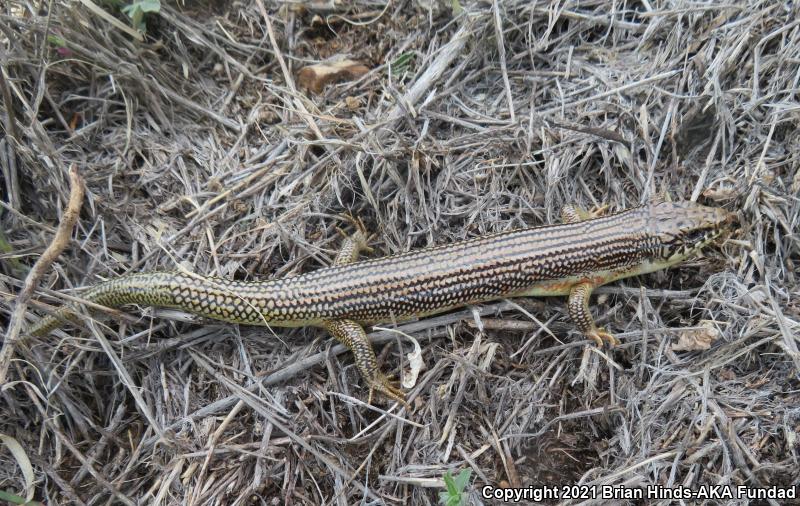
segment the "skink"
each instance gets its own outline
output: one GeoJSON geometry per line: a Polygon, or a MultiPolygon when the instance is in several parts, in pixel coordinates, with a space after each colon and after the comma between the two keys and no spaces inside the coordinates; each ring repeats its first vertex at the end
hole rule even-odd
{"type": "MultiPolygon", "coordinates": [[[[357,368],[370,389],[404,403],[404,394],[383,375],[364,330],[363,325],[420,317],[483,301],[516,296],[568,296],[568,312],[580,331],[599,345],[617,343],[613,336],[595,325],[587,303],[594,287],[619,279],[670,267],[689,257],[730,229],[735,215],[724,210],[687,202],[660,202],[596,218],[568,205],[562,211],[563,224],[521,229],[375,259],[357,261],[359,251],[367,246],[363,231],[346,240],[332,266],[304,274],[263,281],[237,281],[176,272],[159,272],[130,274],[98,284],[85,293],[84,299],[109,307],[137,304],[175,308],[225,322],[278,327],[321,326],[352,350],[357,368]]],[[[75,304],[61,307],[54,316],[43,318],[29,333],[42,336],[58,326],[61,320],[76,320],[75,304]]]]}

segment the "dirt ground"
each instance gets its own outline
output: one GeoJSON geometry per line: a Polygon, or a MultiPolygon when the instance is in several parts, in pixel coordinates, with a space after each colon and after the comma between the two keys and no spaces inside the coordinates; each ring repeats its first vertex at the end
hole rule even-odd
{"type": "Polygon", "coordinates": [[[547,504],[675,504],[664,495],[687,489],[703,495],[684,504],[787,504],[792,500],[736,495],[792,493],[800,483],[798,436],[800,429],[800,233],[800,6],[795,2],[562,2],[433,0],[329,2],[165,2],[146,18],[143,36],[114,2],[6,1],[0,7],[0,169],[0,322],[4,338],[0,377],[0,499],[65,504],[438,504],[446,476],[470,470],[464,504],[500,503],[481,494],[489,487],[521,487],[530,494],[556,489],[558,497],[537,497],[547,504]],[[597,291],[590,304],[598,322],[621,339],[617,348],[598,350],[576,332],[561,297],[503,300],[371,331],[383,372],[400,377],[417,342],[424,362],[406,410],[369,395],[347,352],[318,328],[268,329],[200,320],[179,311],[139,307],[87,312],[81,323],[32,340],[24,330],[53,309],[82,296],[81,288],[127,273],[181,268],[201,274],[248,280],[306,272],[330,264],[355,219],[364,221],[376,256],[532,225],[557,223],[564,203],[623,210],[655,199],[694,200],[737,213],[740,226],[732,237],[678,268],[616,282],[597,291]],[[83,179],[86,192],[58,257],[23,291],[29,272],[69,217],[70,167],[83,179]],[[347,58],[358,64],[332,79],[309,79],[300,69],[347,58]],[[609,501],[595,494],[638,491],[654,495],[609,501]]]}

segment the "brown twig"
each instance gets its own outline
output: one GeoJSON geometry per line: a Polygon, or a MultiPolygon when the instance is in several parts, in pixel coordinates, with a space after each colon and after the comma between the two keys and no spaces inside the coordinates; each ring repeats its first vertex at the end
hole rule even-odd
{"type": "Polygon", "coordinates": [[[16,299],[16,304],[11,316],[9,325],[0,354],[0,385],[5,384],[9,364],[13,356],[18,337],[23,323],[27,304],[40,278],[69,243],[71,233],[78,219],[84,195],[84,183],[78,172],[77,167],[73,164],[69,169],[70,183],[70,194],[66,209],[52,241],[32,267],[26,278],[25,282],[16,299]]]}

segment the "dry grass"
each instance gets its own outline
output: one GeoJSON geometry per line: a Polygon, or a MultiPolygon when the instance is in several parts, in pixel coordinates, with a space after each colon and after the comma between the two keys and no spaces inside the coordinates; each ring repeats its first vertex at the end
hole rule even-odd
{"type": "MultiPolygon", "coordinates": [[[[600,354],[576,338],[560,298],[505,301],[401,326],[422,344],[426,367],[412,393],[414,409],[395,418],[362,403],[368,397],[349,357],[316,329],[280,331],[190,321],[172,311],[132,310],[81,329],[68,328],[18,349],[0,396],[0,432],[19,440],[34,465],[36,498],[50,504],[166,503],[271,504],[435,503],[444,472],[473,468],[473,492],[485,485],[613,484],[630,486],[787,485],[798,484],[800,266],[800,105],[800,7],[795,3],[618,3],[611,13],[605,3],[463,2],[464,12],[454,17],[446,1],[330,3],[302,10],[291,3],[170,6],[149,21],[148,38],[141,44],[74,2],[53,1],[50,11],[12,0],[0,12],[2,78],[2,231],[8,244],[0,258],[1,317],[5,328],[27,269],[49,244],[69,194],[68,167],[76,163],[86,181],[86,199],[73,237],[28,304],[28,323],[100,278],[182,264],[195,272],[250,279],[310,270],[330,263],[350,216],[361,218],[376,235],[376,255],[532,224],[555,222],[563,202],[626,208],[659,196],[697,199],[740,212],[742,227],[736,239],[681,268],[613,284],[592,306],[600,321],[624,341],[617,350],[600,354]],[[372,69],[365,77],[310,96],[291,82],[299,67],[339,54],[350,55],[372,69]],[[709,328],[719,338],[707,352],[673,351],[680,335],[709,328]],[[47,33],[67,41],[62,51],[47,33]]],[[[411,344],[389,332],[376,332],[383,370],[397,373],[411,344]]],[[[23,475],[8,451],[0,449],[0,490],[24,491],[23,475]]]]}

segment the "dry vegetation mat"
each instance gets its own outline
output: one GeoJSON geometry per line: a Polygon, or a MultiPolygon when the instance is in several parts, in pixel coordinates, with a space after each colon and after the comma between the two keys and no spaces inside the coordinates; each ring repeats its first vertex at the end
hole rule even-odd
{"type": "MultiPolygon", "coordinates": [[[[567,2],[422,0],[333,2],[165,2],[142,18],[143,37],[114,2],[6,1],[0,7],[1,192],[0,321],[8,363],[0,390],[0,492],[52,504],[438,504],[445,478],[470,469],[468,484],[456,483],[448,498],[484,504],[483,486],[607,488],[611,490],[787,487],[798,485],[800,266],[800,7],[797,2],[567,2]],[[345,232],[361,219],[371,233],[375,256],[531,225],[557,222],[564,203],[625,209],[655,199],[692,199],[739,213],[740,228],[730,240],[679,268],[613,283],[591,300],[597,320],[622,341],[615,349],[597,350],[577,334],[560,297],[500,301],[372,331],[382,369],[399,377],[417,340],[424,366],[409,395],[412,410],[400,410],[366,391],[350,356],[318,329],[269,330],[198,320],[177,311],[130,308],[117,312],[88,307],[83,322],[35,340],[13,339],[12,319],[22,331],[54,308],[81,296],[81,288],[124,273],[181,268],[206,275],[256,280],[329,266],[345,232]],[[86,185],[78,218],[52,264],[41,270],[28,298],[17,299],[35,262],[52,242],[69,201],[71,165],[86,185]]],[[[704,498],[694,504],[730,502],[704,498]]]]}

